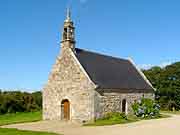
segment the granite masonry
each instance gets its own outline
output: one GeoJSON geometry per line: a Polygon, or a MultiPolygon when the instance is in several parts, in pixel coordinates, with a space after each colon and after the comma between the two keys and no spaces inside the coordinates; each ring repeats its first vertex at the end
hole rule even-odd
{"type": "Polygon", "coordinates": [[[56,62],[51,71],[48,81],[43,90],[43,120],[66,120],[74,122],[81,122],[94,121],[95,119],[103,117],[106,113],[111,112],[117,112],[132,113],[132,109],[131,107],[132,103],[141,99],[142,97],[154,99],[154,89],[150,83],[139,69],[135,65],[131,60],[127,60],[104,55],[75,48],[75,42],[74,29],[73,23],[70,17],[70,11],[68,11],[66,21],[65,19],[64,26],[62,35],[61,50],[60,55],[57,57],[56,62]]]}

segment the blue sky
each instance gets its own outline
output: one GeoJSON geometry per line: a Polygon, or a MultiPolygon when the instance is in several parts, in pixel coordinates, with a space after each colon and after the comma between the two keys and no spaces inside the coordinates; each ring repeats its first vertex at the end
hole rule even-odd
{"type": "Polygon", "coordinates": [[[61,32],[65,15],[65,8],[70,4],[72,8],[72,17],[74,21],[76,29],[76,47],[87,49],[101,53],[125,58],[132,57],[136,64],[141,67],[145,67],[153,65],[162,65],[180,60],[180,7],[179,9],[180,1],[176,0],[104,0],[39,0],[0,0],[0,65],[0,88],[5,89],[18,89],[37,90],[41,89],[46,82],[52,66],[55,62],[56,57],[59,53],[60,49],[59,43],[61,38],[61,32]]]}

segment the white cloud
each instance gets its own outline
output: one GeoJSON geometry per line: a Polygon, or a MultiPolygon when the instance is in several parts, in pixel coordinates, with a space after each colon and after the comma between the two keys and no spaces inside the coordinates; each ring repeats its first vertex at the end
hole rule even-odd
{"type": "Polygon", "coordinates": [[[162,68],[167,67],[165,66],[170,65],[174,62],[168,61],[166,62],[162,62],[159,66],[162,68]]]}
{"type": "Polygon", "coordinates": [[[166,61],[159,64],[160,65],[147,64],[141,64],[137,66],[141,69],[150,69],[151,67],[158,66],[162,68],[167,67],[165,66],[170,65],[176,61],[166,61]]]}
{"type": "Polygon", "coordinates": [[[137,66],[141,69],[149,69],[155,65],[149,64],[141,64],[137,66]]]}

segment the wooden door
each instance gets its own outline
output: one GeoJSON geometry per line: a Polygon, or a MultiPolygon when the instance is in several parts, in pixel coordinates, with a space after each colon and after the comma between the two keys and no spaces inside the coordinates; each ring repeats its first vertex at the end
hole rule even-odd
{"type": "Polygon", "coordinates": [[[69,120],[70,118],[70,104],[68,100],[65,100],[64,103],[64,110],[63,108],[64,112],[63,111],[64,114],[64,118],[65,120],[69,120]]]}

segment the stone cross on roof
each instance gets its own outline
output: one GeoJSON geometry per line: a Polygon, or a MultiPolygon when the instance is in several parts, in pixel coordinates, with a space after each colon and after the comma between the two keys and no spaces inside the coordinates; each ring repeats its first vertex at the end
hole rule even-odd
{"type": "Polygon", "coordinates": [[[65,22],[71,22],[71,12],[69,7],[68,6],[66,13],[66,18],[65,22]]]}

